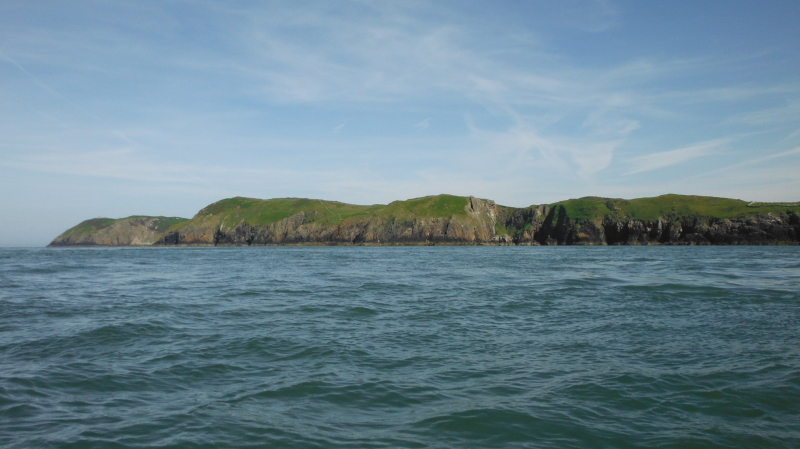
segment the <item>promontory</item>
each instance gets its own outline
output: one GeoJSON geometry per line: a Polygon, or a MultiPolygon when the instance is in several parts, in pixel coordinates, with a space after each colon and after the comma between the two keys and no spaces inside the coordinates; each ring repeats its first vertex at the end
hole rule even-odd
{"type": "Polygon", "coordinates": [[[302,245],[654,245],[749,245],[782,244],[797,245],[800,241],[800,203],[762,203],[723,198],[669,194],[651,198],[623,199],[588,197],[522,208],[502,206],[490,200],[449,195],[439,195],[392,202],[387,205],[365,206],[313,199],[285,198],[266,200],[238,197],[221,200],[202,209],[192,218],[134,216],[118,219],[98,218],[85,221],[57,236],[49,246],[302,245]]]}

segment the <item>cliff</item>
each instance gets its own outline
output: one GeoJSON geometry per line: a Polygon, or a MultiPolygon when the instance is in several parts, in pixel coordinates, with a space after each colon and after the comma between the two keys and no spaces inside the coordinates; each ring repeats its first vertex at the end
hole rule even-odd
{"type": "Polygon", "coordinates": [[[99,218],[87,220],[66,231],[54,239],[49,246],[149,246],[160,242],[167,231],[173,225],[186,221],[188,219],[175,217],[161,217],[134,216],[120,219],[99,218]]]}
{"type": "Polygon", "coordinates": [[[611,213],[587,217],[579,212],[569,210],[568,205],[560,204],[515,211],[510,218],[508,226],[515,231],[511,239],[517,245],[652,245],[657,244],[680,245],[756,245],[797,244],[800,239],[800,217],[797,213],[797,207],[781,211],[758,210],[710,215],[706,211],[680,215],[673,212],[667,212],[651,218],[640,218],[634,214],[618,213],[613,203],[609,203],[611,213]]]}
{"type": "Polygon", "coordinates": [[[164,237],[163,243],[168,244],[244,245],[285,244],[476,244],[497,241],[495,226],[497,222],[498,208],[493,201],[447,195],[439,195],[403,201],[396,201],[388,205],[360,206],[320,200],[292,199],[259,200],[244,198],[234,198],[220,201],[201,210],[192,220],[172,228],[164,237]]]}
{"type": "Polygon", "coordinates": [[[132,217],[117,220],[105,219],[88,220],[57,237],[50,246],[77,245],[222,245],[344,244],[409,245],[441,244],[592,245],[708,244],[725,245],[758,244],[797,244],[800,239],[800,203],[750,203],[731,199],[695,196],[670,195],[630,200],[588,197],[526,208],[514,208],[497,205],[494,201],[469,197],[440,195],[395,202],[385,205],[361,206],[329,201],[292,198],[264,200],[236,197],[214,203],[199,211],[191,220],[159,217],[132,217]]]}

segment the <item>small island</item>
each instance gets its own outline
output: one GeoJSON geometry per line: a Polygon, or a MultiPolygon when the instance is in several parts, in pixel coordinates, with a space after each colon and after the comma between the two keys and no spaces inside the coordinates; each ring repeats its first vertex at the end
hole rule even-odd
{"type": "Polygon", "coordinates": [[[332,201],[299,198],[259,199],[238,197],[221,200],[202,209],[192,218],[134,216],[118,219],[99,218],[84,221],[55,238],[48,246],[103,246],[336,245],[779,245],[797,245],[800,241],[800,203],[776,203],[754,202],[723,198],[669,194],[651,198],[625,199],[587,197],[548,204],[519,208],[497,205],[493,200],[447,195],[438,195],[393,202],[387,205],[362,206],[332,201]]]}

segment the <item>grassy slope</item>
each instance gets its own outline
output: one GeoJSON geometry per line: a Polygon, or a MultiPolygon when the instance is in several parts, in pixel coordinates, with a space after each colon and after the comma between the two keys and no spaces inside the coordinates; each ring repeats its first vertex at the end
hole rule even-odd
{"type": "Polygon", "coordinates": [[[90,234],[109,227],[118,222],[131,219],[140,218],[155,218],[154,228],[159,231],[164,231],[177,224],[188,221],[186,218],[174,217],[161,217],[139,216],[131,216],[119,219],[103,218],[97,218],[84,221],[62,233],[62,236],[67,236],[76,237],[90,234]]]}
{"type": "Polygon", "coordinates": [[[96,218],[92,219],[86,220],[71,228],[64,232],[62,235],[80,235],[92,233],[108,227],[117,221],[116,219],[106,218],[96,218]]]}
{"type": "Polygon", "coordinates": [[[192,220],[173,226],[172,230],[177,230],[187,225],[211,223],[235,226],[245,221],[253,225],[260,225],[273,223],[292,216],[300,212],[310,213],[317,212],[317,221],[327,224],[336,224],[350,217],[369,215],[376,209],[384,206],[361,206],[329,201],[298,198],[283,198],[266,200],[238,197],[234,197],[216,202],[199,211],[192,220]]]}
{"type": "Polygon", "coordinates": [[[691,196],[669,194],[656,197],[627,200],[592,197],[579,198],[556,203],[550,206],[563,205],[569,217],[574,220],[588,220],[600,223],[606,216],[617,219],[633,219],[653,221],[661,218],[687,216],[712,217],[723,219],[732,219],[750,215],[785,212],[790,209],[800,213],[800,204],[793,206],[786,203],[759,203],[749,206],[747,202],[739,200],[713,197],[691,196]]]}
{"type": "MultiPolygon", "coordinates": [[[[159,231],[165,231],[171,227],[178,224],[189,221],[189,219],[178,217],[153,217],[157,219],[154,223],[154,228],[159,231]]],[[[137,217],[127,217],[130,218],[139,218],[137,217]]],[[[144,217],[147,218],[152,218],[150,217],[144,217]]]]}
{"type": "MultiPolygon", "coordinates": [[[[204,208],[190,220],[174,217],[156,217],[156,231],[175,231],[189,225],[215,225],[236,226],[244,221],[254,225],[262,225],[276,222],[301,212],[316,213],[316,221],[324,225],[336,225],[349,218],[360,217],[395,218],[406,220],[417,218],[456,217],[467,215],[466,208],[470,198],[450,195],[438,195],[393,202],[387,205],[362,206],[330,201],[298,198],[283,198],[266,200],[238,197],[221,200],[204,208]]],[[[749,215],[785,212],[790,209],[800,214],[800,203],[749,203],[739,200],[710,197],[675,195],[663,195],[658,197],[629,200],[587,197],[555,203],[549,206],[563,206],[571,220],[588,220],[599,223],[606,217],[623,220],[637,219],[650,221],[662,218],[685,216],[736,218],[749,215]]],[[[63,233],[74,237],[99,231],[119,221],[135,218],[152,218],[140,216],[133,216],[120,219],[98,218],[85,221],[63,233]]],[[[505,217],[516,208],[497,206],[499,218],[497,225],[498,234],[515,232],[502,226],[505,217]]]]}
{"type": "Polygon", "coordinates": [[[469,202],[469,198],[450,195],[438,195],[393,202],[374,212],[377,216],[402,218],[429,217],[435,218],[455,216],[467,215],[466,208],[469,202]]]}
{"type": "MultiPolygon", "coordinates": [[[[325,225],[336,225],[349,218],[361,217],[395,218],[405,220],[417,218],[458,217],[467,215],[466,208],[470,198],[450,195],[437,195],[394,202],[387,205],[362,206],[330,201],[299,198],[283,198],[266,200],[238,197],[221,200],[204,208],[191,220],[178,223],[172,227],[173,231],[189,225],[222,225],[234,227],[245,221],[252,225],[263,225],[273,223],[301,212],[308,214],[316,213],[316,222],[325,225]]],[[[599,223],[607,216],[614,219],[627,220],[635,219],[652,221],[661,218],[688,216],[725,218],[736,218],[749,215],[784,212],[788,210],[800,211],[800,203],[794,206],[787,203],[759,203],[752,205],[740,200],[710,197],[677,195],[669,195],[629,200],[592,197],[587,197],[555,203],[549,206],[563,206],[572,220],[589,220],[599,223]]],[[[498,206],[499,219],[496,230],[501,234],[514,232],[502,225],[505,216],[511,213],[515,208],[498,206]]]]}
{"type": "Polygon", "coordinates": [[[225,199],[212,204],[201,210],[192,220],[172,226],[171,231],[177,231],[186,226],[210,224],[234,227],[244,222],[254,225],[264,225],[276,222],[302,212],[309,214],[316,213],[315,221],[324,225],[336,225],[349,218],[360,217],[395,217],[405,219],[417,217],[448,217],[454,215],[466,215],[465,206],[470,202],[468,198],[449,195],[433,196],[393,202],[388,205],[363,206],[323,200],[296,198],[284,198],[264,200],[240,197],[225,199]]]}

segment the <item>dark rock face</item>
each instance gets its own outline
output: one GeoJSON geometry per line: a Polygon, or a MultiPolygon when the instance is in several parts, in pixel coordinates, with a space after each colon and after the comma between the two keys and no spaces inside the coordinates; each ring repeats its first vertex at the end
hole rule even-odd
{"type": "Polygon", "coordinates": [[[253,226],[245,222],[232,229],[190,230],[185,234],[172,233],[165,236],[161,243],[167,245],[186,244],[239,245],[292,244],[387,244],[412,245],[418,244],[575,245],[741,245],[797,244],[800,239],[800,217],[793,213],[759,215],[732,220],[715,218],[683,217],[651,221],[635,220],[620,221],[607,218],[599,224],[590,221],[570,219],[564,206],[541,206],[516,210],[501,219],[500,224],[513,231],[513,235],[496,235],[495,228],[497,211],[493,202],[484,202],[471,210],[468,217],[400,219],[376,217],[346,220],[335,226],[325,226],[316,222],[313,216],[302,213],[265,226],[253,226]]]}
{"type": "Polygon", "coordinates": [[[590,220],[577,220],[569,216],[567,208],[562,204],[533,206],[520,209],[498,206],[492,201],[469,197],[463,210],[448,216],[430,216],[412,211],[399,215],[379,214],[364,214],[334,221],[313,209],[302,210],[280,220],[265,224],[252,224],[243,219],[231,219],[232,214],[200,214],[191,220],[186,220],[171,228],[163,224],[167,217],[131,217],[124,219],[99,219],[87,221],[56,238],[50,246],[87,245],[124,246],[147,245],[315,245],[484,245],[767,245],[800,243],[800,216],[791,210],[726,219],[703,216],[678,216],[668,214],[652,221],[620,218],[618,202],[608,201],[605,205],[610,213],[603,218],[583,212],[585,217],[596,217],[590,220]]]}
{"type": "Polygon", "coordinates": [[[149,246],[161,242],[164,229],[159,224],[160,217],[132,217],[125,219],[119,219],[109,226],[92,232],[82,232],[73,234],[68,231],[54,239],[49,245],[54,247],[63,246],[149,246]]]}
{"type": "Polygon", "coordinates": [[[232,228],[219,225],[207,225],[191,226],[165,236],[160,243],[166,245],[185,244],[239,245],[301,244],[389,244],[412,245],[439,244],[500,244],[512,242],[510,237],[504,239],[496,235],[497,207],[493,201],[470,198],[465,215],[456,215],[448,217],[421,217],[410,219],[403,219],[395,217],[375,216],[346,219],[334,225],[320,223],[314,213],[300,212],[290,217],[265,225],[253,225],[244,221],[232,228]]]}
{"type": "Polygon", "coordinates": [[[524,224],[514,238],[514,244],[569,245],[646,245],[659,244],[682,245],[741,245],[796,244],[800,241],[800,216],[792,212],[752,216],[732,220],[715,218],[683,217],[666,220],[645,221],[639,220],[620,221],[606,218],[600,226],[590,221],[574,221],[569,219],[561,206],[548,211],[527,209],[516,212],[509,220],[510,225],[524,224]]]}

